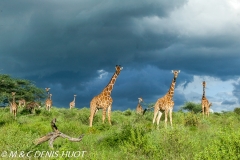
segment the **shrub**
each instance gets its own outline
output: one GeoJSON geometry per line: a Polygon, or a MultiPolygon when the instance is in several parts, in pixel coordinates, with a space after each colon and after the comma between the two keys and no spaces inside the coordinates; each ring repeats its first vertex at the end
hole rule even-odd
{"type": "Polygon", "coordinates": [[[235,108],[234,111],[235,113],[240,115],[240,108],[235,108]]]}
{"type": "Polygon", "coordinates": [[[131,116],[132,115],[132,111],[129,109],[125,111],[122,113],[126,116],[131,116]]]}
{"type": "Polygon", "coordinates": [[[184,119],[184,125],[187,126],[198,126],[200,122],[200,120],[198,116],[192,112],[188,112],[190,113],[187,113],[184,119]]]}

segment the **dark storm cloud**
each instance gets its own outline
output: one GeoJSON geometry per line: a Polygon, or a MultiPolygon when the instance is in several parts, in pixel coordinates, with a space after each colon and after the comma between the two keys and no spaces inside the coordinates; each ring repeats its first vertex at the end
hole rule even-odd
{"type": "MultiPolygon", "coordinates": [[[[50,87],[53,95],[54,105],[66,107],[76,93],[76,103],[77,107],[89,106],[89,103],[93,96],[99,94],[109,81],[113,73],[116,64],[121,64],[124,68],[115,85],[112,94],[114,100],[113,109],[136,107],[138,97],[142,96],[146,103],[152,103],[165,94],[169,88],[173,76],[171,70],[176,69],[181,71],[177,80],[177,86],[181,84],[185,88],[188,83],[193,81],[193,75],[205,75],[217,77],[223,80],[236,77],[240,72],[236,69],[239,65],[239,48],[237,44],[240,38],[229,32],[218,34],[211,32],[204,36],[188,33],[184,28],[191,28],[192,22],[184,27],[175,25],[171,20],[173,13],[186,7],[189,1],[183,0],[166,1],[152,0],[144,1],[125,0],[117,2],[108,0],[94,1],[79,1],[75,0],[65,1],[35,1],[25,0],[12,3],[5,1],[0,1],[0,55],[1,61],[0,66],[1,72],[17,77],[26,78],[35,81],[36,85],[42,88],[50,87]],[[99,71],[107,74],[101,76],[99,71]],[[170,22],[163,21],[170,19],[170,22]]],[[[184,94],[176,91],[174,97],[176,105],[181,105],[186,99],[184,94]]],[[[189,17],[182,17],[181,21],[185,20],[189,17]]]]}
{"type": "MultiPolygon", "coordinates": [[[[8,47],[9,56],[14,56],[18,59],[18,63],[22,63],[30,61],[35,64],[36,70],[47,72],[47,70],[56,70],[56,68],[48,67],[58,65],[59,69],[64,70],[71,70],[76,67],[77,63],[82,63],[95,69],[99,66],[107,67],[111,60],[115,66],[115,61],[125,62],[126,57],[130,57],[129,61],[133,60],[137,51],[136,48],[141,47],[149,49],[157,48],[162,45],[158,40],[159,36],[147,33],[146,37],[140,40],[138,35],[132,34],[136,26],[133,24],[132,19],[155,15],[162,17],[167,16],[170,11],[184,4],[184,1],[177,1],[173,3],[169,3],[162,1],[139,1],[137,4],[133,1],[123,1],[119,4],[108,1],[101,1],[77,2],[79,1],[59,2],[55,3],[46,1],[38,2],[22,1],[24,2],[11,4],[3,2],[2,7],[3,15],[5,20],[2,28],[6,31],[15,31],[13,32],[0,32],[7,37],[3,41],[2,49],[8,47]],[[87,65],[88,61],[92,65],[87,65]]],[[[12,69],[18,72],[18,66],[12,69]]],[[[164,35],[166,40],[169,35],[164,35]]]]}

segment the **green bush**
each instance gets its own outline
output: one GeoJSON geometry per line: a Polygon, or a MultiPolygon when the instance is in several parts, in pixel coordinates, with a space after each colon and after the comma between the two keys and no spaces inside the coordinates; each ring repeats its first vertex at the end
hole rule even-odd
{"type": "Polygon", "coordinates": [[[240,108],[236,108],[234,109],[234,113],[235,113],[239,115],[240,115],[240,108]]]}
{"type": "Polygon", "coordinates": [[[132,111],[129,109],[125,111],[122,113],[126,116],[131,116],[132,115],[132,111]]]}
{"type": "Polygon", "coordinates": [[[186,115],[184,119],[184,125],[187,126],[198,126],[200,122],[200,118],[197,116],[199,115],[197,115],[192,112],[188,112],[187,114],[186,112],[186,115]]]}

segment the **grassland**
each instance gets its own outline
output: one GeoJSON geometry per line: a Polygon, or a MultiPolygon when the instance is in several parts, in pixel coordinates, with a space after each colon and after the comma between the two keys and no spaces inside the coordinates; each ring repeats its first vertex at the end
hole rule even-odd
{"type": "Polygon", "coordinates": [[[207,118],[203,118],[201,114],[177,112],[173,112],[173,127],[164,127],[163,116],[158,130],[152,123],[153,113],[148,111],[145,116],[137,115],[133,110],[119,111],[112,111],[112,126],[108,126],[107,118],[105,124],[102,124],[102,116],[100,110],[94,118],[92,129],[88,127],[89,108],[75,109],[70,110],[68,109],[53,107],[50,113],[43,108],[39,110],[34,114],[28,114],[20,109],[16,121],[9,112],[9,108],[0,108],[0,159],[83,159],[102,160],[129,159],[133,160],[158,159],[174,160],[183,159],[192,160],[217,159],[240,159],[240,116],[233,112],[229,112],[212,114],[207,118]],[[56,139],[54,143],[54,149],[49,148],[48,142],[36,146],[33,142],[38,138],[51,132],[50,122],[53,118],[57,118],[57,126],[60,131],[72,137],[78,137],[82,134],[86,135],[81,142],[71,142],[66,139],[60,138],[56,139]]]}

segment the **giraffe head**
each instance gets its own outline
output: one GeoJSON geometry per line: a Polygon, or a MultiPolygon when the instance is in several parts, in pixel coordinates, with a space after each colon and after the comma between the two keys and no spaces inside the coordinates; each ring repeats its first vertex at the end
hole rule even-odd
{"type": "Polygon", "coordinates": [[[209,109],[212,105],[212,104],[211,102],[209,105],[209,109]]]}
{"type": "Polygon", "coordinates": [[[124,68],[120,66],[122,65],[116,65],[115,70],[116,68],[116,74],[119,75],[121,70],[124,68]]]}
{"type": "Polygon", "coordinates": [[[203,87],[206,87],[206,82],[204,80],[202,83],[203,87]]]}
{"type": "Polygon", "coordinates": [[[49,92],[50,88],[45,88],[46,92],[49,92]]]}
{"type": "Polygon", "coordinates": [[[174,73],[174,78],[178,78],[177,77],[180,72],[180,70],[172,70],[173,75],[174,73]]]}
{"type": "Polygon", "coordinates": [[[140,97],[139,99],[138,97],[139,103],[140,103],[144,100],[140,97]]]}

